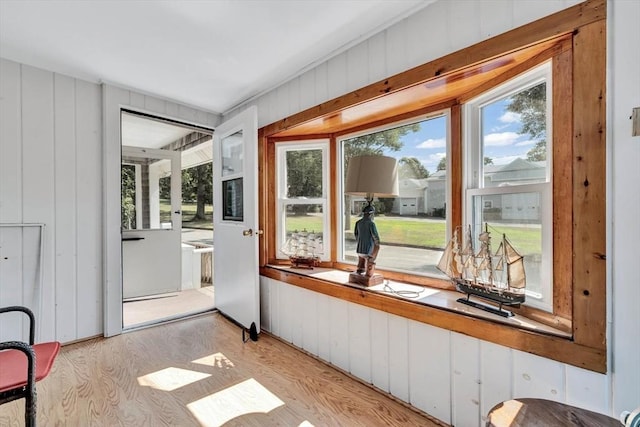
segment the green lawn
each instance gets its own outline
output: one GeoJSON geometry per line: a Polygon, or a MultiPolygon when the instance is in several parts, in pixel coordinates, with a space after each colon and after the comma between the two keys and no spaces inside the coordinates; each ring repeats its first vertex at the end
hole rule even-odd
{"type": "MultiPolygon", "coordinates": [[[[445,221],[389,216],[376,216],[375,222],[383,244],[390,244],[429,248],[444,248],[449,236],[445,236],[445,221]]],[[[494,251],[497,247],[502,233],[506,233],[513,244],[521,253],[526,254],[541,253],[541,237],[539,228],[501,225],[492,225],[490,229],[492,233],[494,251]]],[[[312,215],[288,216],[286,224],[288,232],[304,230],[317,232],[322,230],[323,222],[322,215],[312,215]]],[[[182,207],[184,228],[193,228],[212,229],[212,205],[207,205],[205,209],[206,220],[194,220],[196,209],[196,203],[183,203],[182,207]]],[[[161,221],[169,221],[170,207],[167,202],[161,202],[161,221]]],[[[361,217],[352,215],[350,231],[352,231],[356,221],[361,217]]],[[[352,238],[352,233],[348,233],[347,238],[352,238]]]]}
{"type": "MultiPolygon", "coordinates": [[[[197,207],[196,203],[182,203],[182,210],[183,228],[213,229],[212,217],[213,205],[205,205],[205,220],[195,220],[194,218],[197,207]]],[[[170,214],[171,210],[168,200],[162,200],[160,204],[160,212],[161,222],[166,222],[170,221],[170,214]]]]}

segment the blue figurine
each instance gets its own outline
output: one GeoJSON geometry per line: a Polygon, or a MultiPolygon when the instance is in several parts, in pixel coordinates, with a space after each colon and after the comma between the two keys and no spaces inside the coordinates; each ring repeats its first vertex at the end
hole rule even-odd
{"type": "Polygon", "coordinates": [[[379,250],[380,240],[376,226],[373,220],[373,216],[375,209],[370,203],[362,211],[363,217],[355,223],[354,233],[357,243],[356,251],[358,258],[357,274],[364,274],[368,277],[373,276],[375,268],[375,261],[379,250]]]}

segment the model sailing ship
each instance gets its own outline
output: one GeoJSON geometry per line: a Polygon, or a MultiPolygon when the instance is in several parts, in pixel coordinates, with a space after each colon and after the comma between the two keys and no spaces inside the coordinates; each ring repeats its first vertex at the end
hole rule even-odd
{"type": "Polygon", "coordinates": [[[490,233],[485,223],[485,230],[479,234],[480,249],[474,251],[471,227],[468,227],[464,243],[460,238],[457,227],[452,238],[448,243],[437,267],[440,270],[452,279],[458,291],[467,294],[467,298],[457,301],[506,317],[513,316],[512,312],[502,309],[502,305],[517,306],[525,301],[526,280],[523,256],[517,252],[504,233],[501,242],[496,252],[492,254],[490,233]],[[500,304],[498,308],[470,301],[470,296],[477,296],[489,301],[500,304]]]}
{"type": "Polygon", "coordinates": [[[312,231],[310,234],[305,228],[301,231],[295,230],[287,239],[284,246],[280,251],[288,256],[293,267],[312,269],[320,264],[318,254],[321,254],[323,249],[322,244],[322,237],[317,235],[312,231]]]}

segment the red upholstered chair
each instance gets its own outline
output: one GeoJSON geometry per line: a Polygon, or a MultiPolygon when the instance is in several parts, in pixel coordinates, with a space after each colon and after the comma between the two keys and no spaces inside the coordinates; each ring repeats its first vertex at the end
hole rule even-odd
{"type": "Polygon", "coordinates": [[[36,382],[46,377],[49,373],[60,348],[60,342],[50,342],[34,344],[35,317],[32,311],[25,307],[13,306],[0,308],[0,314],[10,312],[24,312],[29,318],[29,343],[17,341],[0,342],[0,405],[21,398],[25,398],[25,425],[31,427],[36,425],[36,382]]]}

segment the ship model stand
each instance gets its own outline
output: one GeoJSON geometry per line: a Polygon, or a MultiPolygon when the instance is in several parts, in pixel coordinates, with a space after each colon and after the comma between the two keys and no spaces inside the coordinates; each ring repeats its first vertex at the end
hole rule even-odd
{"type": "Polygon", "coordinates": [[[514,315],[511,311],[504,309],[503,306],[519,307],[525,300],[526,279],[523,256],[517,252],[504,233],[501,242],[495,253],[491,253],[491,239],[487,224],[485,230],[479,234],[478,239],[480,246],[479,251],[474,251],[470,225],[463,243],[456,228],[452,238],[448,243],[437,267],[441,271],[450,277],[458,291],[466,294],[467,298],[458,298],[458,302],[471,306],[505,317],[510,317],[514,315]],[[473,295],[498,306],[471,301],[473,295]]]}
{"type": "Polygon", "coordinates": [[[295,230],[288,238],[281,252],[288,256],[292,267],[306,269],[312,269],[319,265],[320,259],[318,255],[322,253],[322,238],[313,232],[309,232],[305,229],[301,231],[295,230]]]}

